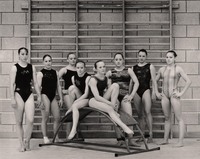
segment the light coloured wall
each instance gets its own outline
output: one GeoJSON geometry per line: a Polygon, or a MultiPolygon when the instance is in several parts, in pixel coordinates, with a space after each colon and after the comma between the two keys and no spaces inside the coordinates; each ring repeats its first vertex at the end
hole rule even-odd
{"type": "MultiPolygon", "coordinates": [[[[178,54],[177,63],[182,66],[192,81],[192,85],[183,97],[182,104],[183,102],[183,115],[187,125],[187,132],[188,136],[199,136],[198,133],[200,129],[200,108],[199,104],[200,94],[200,69],[199,71],[200,65],[199,66],[200,56],[200,39],[199,41],[200,33],[200,0],[175,0],[173,1],[179,4],[179,9],[174,9],[173,22],[173,32],[174,48],[178,54]]],[[[27,0],[0,0],[0,137],[12,137],[16,136],[15,133],[14,116],[12,108],[10,106],[9,81],[9,72],[11,67],[17,60],[17,49],[23,46],[28,47],[28,14],[26,10],[22,10],[21,7],[22,3],[27,2],[27,0]]],[[[126,17],[130,19],[145,18],[150,17],[157,20],[160,18],[167,18],[164,13],[159,12],[155,11],[148,13],[148,9],[140,12],[136,14],[132,13],[126,17]]],[[[38,16],[33,17],[36,19],[39,18],[50,18],[50,16],[48,13],[43,13],[38,16]]],[[[110,18],[110,13],[104,12],[101,16],[102,19],[110,18]]],[[[59,14],[54,14],[51,18],[64,18],[63,14],[57,13],[59,14]]],[[[93,13],[91,18],[99,18],[100,15],[93,13]]],[[[82,18],[88,18],[87,15],[89,13],[82,13],[82,18]]],[[[174,129],[177,133],[177,123],[175,121],[174,129]]],[[[67,18],[74,18],[73,13],[71,16],[67,16],[67,18]]],[[[180,85],[184,85],[182,80],[180,85]]],[[[117,18],[117,11],[116,16],[117,18]]]]}

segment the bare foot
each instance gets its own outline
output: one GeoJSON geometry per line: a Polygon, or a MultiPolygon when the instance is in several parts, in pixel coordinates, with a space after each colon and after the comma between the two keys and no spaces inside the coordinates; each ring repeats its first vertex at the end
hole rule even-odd
{"type": "Polygon", "coordinates": [[[141,147],[142,146],[138,144],[134,141],[130,139],[129,140],[128,145],[131,146],[137,147],[141,147]]]}
{"type": "Polygon", "coordinates": [[[157,144],[160,145],[166,145],[170,143],[167,141],[163,141],[157,144]]]}
{"type": "Polygon", "coordinates": [[[30,146],[30,141],[24,140],[25,150],[27,151],[31,151],[30,146]]]}
{"type": "Polygon", "coordinates": [[[18,151],[21,152],[25,152],[25,148],[26,147],[22,146],[18,148],[18,151]]]}
{"type": "Polygon", "coordinates": [[[129,128],[123,131],[128,135],[133,135],[135,133],[129,128]]]}
{"type": "Polygon", "coordinates": [[[73,132],[71,131],[67,139],[68,140],[72,140],[75,136],[77,132],[78,131],[73,132]]]}
{"type": "Polygon", "coordinates": [[[173,146],[174,147],[178,147],[176,148],[180,147],[183,147],[185,145],[181,142],[178,142],[178,143],[173,146]]]}
{"type": "Polygon", "coordinates": [[[147,139],[147,143],[153,143],[153,139],[154,138],[150,137],[147,139]]]}
{"type": "Polygon", "coordinates": [[[117,146],[120,146],[125,145],[125,141],[121,140],[120,139],[117,143],[117,146]]]}

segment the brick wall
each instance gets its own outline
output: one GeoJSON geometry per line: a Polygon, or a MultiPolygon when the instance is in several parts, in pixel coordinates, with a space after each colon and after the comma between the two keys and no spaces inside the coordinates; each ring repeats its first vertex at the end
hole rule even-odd
{"type": "MultiPolygon", "coordinates": [[[[200,33],[200,4],[199,0],[174,0],[174,3],[179,3],[179,9],[174,9],[173,20],[173,32],[174,48],[178,54],[177,63],[182,66],[192,81],[192,85],[183,97],[182,104],[183,102],[183,115],[187,125],[187,135],[190,137],[196,136],[200,136],[197,132],[200,130],[200,111],[199,107],[200,91],[200,72],[199,68],[200,54],[200,39],[199,41],[200,33]]],[[[0,137],[16,137],[15,131],[13,110],[10,106],[9,81],[9,72],[11,67],[17,60],[17,49],[23,46],[28,47],[28,14],[26,10],[22,10],[21,7],[22,4],[27,2],[27,0],[0,0],[0,137]]],[[[157,20],[160,18],[167,18],[165,12],[154,10],[152,11],[146,10],[135,13],[133,12],[126,18],[131,19],[144,18],[143,20],[149,17],[157,20]]],[[[71,13],[64,13],[67,14],[72,14],[71,16],[63,16],[63,14],[56,13],[51,18],[59,19],[67,17],[73,19],[75,16],[71,13]]],[[[101,16],[101,18],[108,19],[112,16],[110,13],[105,11],[101,16]]],[[[50,18],[49,13],[43,13],[38,16],[40,17],[35,16],[35,18],[50,18]]],[[[94,10],[91,18],[100,18],[98,13],[96,15],[94,10]]],[[[82,13],[82,18],[88,18],[89,13],[82,13]]],[[[177,131],[177,125],[175,121],[174,122],[175,135],[177,131]]],[[[116,18],[120,18],[117,12],[116,13],[116,18]]],[[[182,80],[180,86],[182,86],[183,84],[182,80]]]]}

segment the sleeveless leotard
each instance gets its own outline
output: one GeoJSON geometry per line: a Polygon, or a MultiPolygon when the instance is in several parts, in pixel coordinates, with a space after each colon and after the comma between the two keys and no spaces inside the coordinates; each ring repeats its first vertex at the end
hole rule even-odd
{"type": "Polygon", "coordinates": [[[174,65],[174,69],[173,71],[175,72],[171,73],[172,70],[171,69],[167,70],[167,65],[165,68],[162,75],[163,81],[162,89],[164,94],[165,94],[166,97],[170,98],[174,90],[177,90],[177,83],[180,78],[180,75],[177,75],[176,72],[176,65],[174,65]]]}
{"type": "Polygon", "coordinates": [[[128,94],[129,89],[130,75],[128,74],[128,70],[129,69],[125,68],[121,71],[117,71],[116,69],[112,69],[111,72],[111,76],[109,78],[111,79],[112,83],[118,83],[119,85],[119,95],[118,97],[119,101],[123,101],[121,100],[125,97],[124,96],[128,94]]]}
{"type": "Polygon", "coordinates": [[[32,66],[31,64],[27,64],[27,66],[25,67],[21,67],[18,63],[16,64],[15,65],[17,69],[16,77],[15,81],[16,85],[15,92],[19,93],[19,94],[23,100],[25,103],[31,94],[32,92],[32,90],[31,85],[33,77],[33,73],[32,66]]]}
{"type": "Polygon", "coordinates": [[[67,68],[67,73],[65,73],[62,77],[64,81],[65,85],[64,89],[65,87],[66,91],[69,87],[70,86],[72,85],[72,79],[71,81],[72,76],[76,75],[78,73],[76,71],[68,70],[67,68]]]}
{"type": "MultiPolygon", "coordinates": [[[[104,91],[107,87],[108,85],[107,81],[108,81],[107,77],[106,77],[102,80],[95,76],[90,77],[93,78],[97,81],[97,87],[99,94],[99,95],[103,97],[104,91]]],[[[93,98],[94,96],[91,90],[91,89],[90,87],[89,94],[89,98],[93,98]]]]}
{"type": "Polygon", "coordinates": [[[42,87],[41,94],[45,94],[49,99],[51,103],[55,97],[57,88],[57,74],[55,70],[51,69],[52,70],[42,69],[41,71],[43,75],[42,81],[42,85],[41,85],[42,87]]]}
{"type": "Polygon", "coordinates": [[[89,76],[91,76],[86,72],[83,77],[79,77],[78,74],[75,74],[74,77],[74,82],[76,86],[80,91],[83,95],[84,93],[86,84],[85,86],[86,77],[87,78],[89,76]]]}
{"type": "Polygon", "coordinates": [[[137,65],[133,66],[133,70],[137,77],[139,82],[139,87],[137,91],[137,93],[142,99],[143,94],[146,90],[150,89],[150,83],[151,77],[150,66],[151,64],[149,63],[143,66],[139,66],[137,65]]]}

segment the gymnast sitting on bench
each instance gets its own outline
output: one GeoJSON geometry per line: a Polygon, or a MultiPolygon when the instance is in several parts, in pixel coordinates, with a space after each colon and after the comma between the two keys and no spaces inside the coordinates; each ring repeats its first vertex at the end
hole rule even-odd
{"type": "Polygon", "coordinates": [[[102,60],[99,60],[95,62],[94,67],[95,75],[91,77],[90,81],[89,82],[89,106],[97,109],[102,111],[106,113],[111,117],[113,121],[121,127],[125,133],[129,135],[133,135],[134,133],[127,125],[123,123],[119,116],[120,116],[117,112],[118,105],[117,100],[119,93],[119,85],[116,83],[114,83],[108,88],[107,87],[109,86],[107,77],[105,75],[106,71],[105,64],[102,60]],[[105,92],[106,87],[107,88],[107,89],[105,92]],[[110,102],[109,100],[110,98],[110,102]]]}
{"type": "Polygon", "coordinates": [[[72,119],[73,123],[72,128],[67,139],[68,140],[72,140],[76,134],[77,131],[76,130],[78,124],[79,118],[79,113],[78,109],[80,109],[86,106],[88,106],[88,102],[89,100],[87,99],[88,93],[88,82],[90,78],[90,75],[84,70],[86,70],[85,66],[85,62],[78,60],[75,65],[76,66],[77,74],[76,74],[72,77],[72,81],[73,85],[70,86],[68,90],[69,90],[69,94],[72,105],[71,106],[66,113],[65,116],[71,112],[72,112],[73,116],[72,115],[73,121],[72,119]]]}

